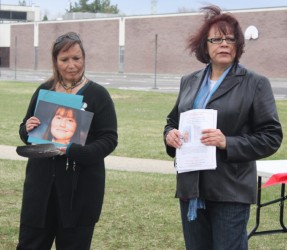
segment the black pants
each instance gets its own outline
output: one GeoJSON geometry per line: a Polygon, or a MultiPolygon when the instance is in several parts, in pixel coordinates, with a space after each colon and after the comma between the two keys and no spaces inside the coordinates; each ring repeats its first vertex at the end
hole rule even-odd
{"type": "Polygon", "coordinates": [[[91,243],[94,229],[94,225],[86,226],[81,226],[73,228],[63,228],[61,224],[61,220],[59,210],[58,202],[57,202],[55,189],[54,189],[49,200],[46,218],[45,228],[36,228],[32,227],[22,224],[20,225],[19,240],[17,250],[50,250],[52,246],[55,239],[55,245],[57,250],[89,250],[91,243]]]}

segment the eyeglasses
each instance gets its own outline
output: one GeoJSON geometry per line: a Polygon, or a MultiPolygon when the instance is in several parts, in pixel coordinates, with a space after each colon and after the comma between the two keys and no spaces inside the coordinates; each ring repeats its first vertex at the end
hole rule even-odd
{"type": "Polygon", "coordinates": [[[227,44],[232,44],[236,43],[236,39],[232,37],[229,37],[225,38],[211,38],[206,40],[209,42],[215,44],[220,44],[225,40],[227,44]]]}
{"type": "Polygon", "coordinates": [[[68,33],[60,36],[55,40],[54,45],[55,45],[62,42],[63,40],[68,39],[75,41],[80,41],[81,43],[81,40],[79,36],[80,35],[75,34],[77,33],[70,32],[72,33],[68,33]]]}

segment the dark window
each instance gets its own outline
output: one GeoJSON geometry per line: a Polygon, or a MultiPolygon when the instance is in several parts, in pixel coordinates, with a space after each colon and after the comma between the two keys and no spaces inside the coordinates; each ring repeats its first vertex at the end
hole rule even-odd
{"type": "Polygon", "coordinates": [[[12,11],[12,19],[17,20],[26,20],[27,18],[27,13],[25,12],[18,12],[12,11]]]}
{"type": "Polygon", "coordinates": [[[3,20],[27,20],[27,14],[26,12],[14,11],[8,11],[0,10],[0,19],[3,20]]]}
{"type": "Polygon", "coordinates": [[[10,11],[0,11],[0,19],[10,19],[10,11]]]}

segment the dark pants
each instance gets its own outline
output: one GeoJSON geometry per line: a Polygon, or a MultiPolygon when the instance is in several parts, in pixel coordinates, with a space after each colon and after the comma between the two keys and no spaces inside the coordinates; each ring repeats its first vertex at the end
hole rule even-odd
{"type": "Polygon", "coordinates": [[[247,224],[249,219],[250,209],[250,205],[248,204],[205,201],[206,209],[198,209],[198,218],[194,221],[188,222],[187,218],[188,206],[188,202],[180,200],[180,205],[183,231],[186,248],[188,250],[248,250],[247,224]]]}
{"type": "Polygon", "coordinates": [[[57,250],[89,250],[91,243],[94,229],[94,225],[86,226],[81,226],[73,228],[63,228],[61,224],[61,220],[59,210],[58,202],[57,202],[55,190],[53,190],[52,194],[49,200],[46,219],[45,228],[36,228],[21,224],[20,226],[19,239],[17,250],[50,250],[52,246],[55,239],[55,245],[57,250]]]}

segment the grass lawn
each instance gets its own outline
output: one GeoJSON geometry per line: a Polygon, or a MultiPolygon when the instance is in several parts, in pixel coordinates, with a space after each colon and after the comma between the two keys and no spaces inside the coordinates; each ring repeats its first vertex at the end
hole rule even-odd
{"type": "MultiPolygon", "coordinates": [[[[178,201],[174,198],[175,176],[172,174],[158,174],[108,170],[107,175],[105,200],[100,221],[97,225],[94,235],[91,249],[110,250],[160,250],[164,249],[177,250],[183,250],[184,246],[181,228],[178,201]]],[[[26,162],[20,161],[0,160],[0,250],[14,250],[17,243],[20,210],[21,206],[22,188],[26,162]]],[[[260,250],[282,250],[287,249],[286,244],[287,234],[274,234],[266,236],[254,236],[249,241],[249,249],[260,250]]],[[[272,229],[279,229],[279,224],[278,220],[279,212],[279,205],[275,204],[262,209],[262,218],[259,230],[272,229]]],[[[264,202],[278,197],[279,191],[279,186],[273,186],[263,190],[262,198],[264,202]]],[[[252,206],[251,216],[248,228],[249,232],[255,224],[255,206],[252,206]]]]}
{"type": "MultiPolygon", "coordinates": [[[[144,250],[162,249],[179,250],[184,249],[178,203],[174,197],[175,183],[175,176],[171,174],[164,174],[142,173],[107,170],[107,177],[105,201],[101,218],[96,227],[93,242],[92,249],[115,250],[119,249],[144,250]]],[[[165,118],[174,104],[177,94],[109,89],[114,100],[118,118],[119,132],[119,146],[112,155],[143,158],[170,160],[166,155],[162,139],[163,126],[165,125],[165,118]]],[[[0,160],[0,250],[14,250],[17,241],[23,182],[25,171],[25,161],[0,160]]],[[[19,124],[24,116],[31,96],[37,85],[30,83],[0,81],[1,90],[0,97],[1,112],[0,121],[1,132],[0,137],[0,145],[23,145],[18,136],[18,130],[19,124]]],[[[265,236],[254,236],[249,241],[249,249],[260,250],[282,250],[286,249],[287,234],[276,234],[265,236]]],[[[262,209],[262,220],[259,230],[271,229],[279,229],[279,205],[275,204],[262,209]]],[[[262,202],[278,198],[280,186],[274,186],[262,190],[262,202]]],[[[287,101],[277,101],[279,115],[285,134],[287,121],[287,101]]],[[[287,159],[286,137],[284,140],[282,146],[270,159],[287,159]]],[[[252,206],[251,216],[248,228],[250,232],[255,222],[255,206],[252,206]]]]}
{"type": "MultiPolygon", "coordinates": [[[[155,91],[134,91],[130,90],[108,89],[114,101],[117,114],[118,122],[119,143],[113,155],[129,157],[168,160],[172,160],[166,155],[163,141],[163,131],[166,121],[166,116],[171,110],[176,100],[177,94],[173,93],[162,93],[155,91]]],[[[9,81],[11,82],[0,81],[1,90],[0,97],[1,112],[0,121],[1,134],[0,132],[0,144],[5,145],[10,145],[14,146],[23,144],[20,140],[18,134],[18,129],[27,109],[30,99],[38,84],[32,83],[28,83],[9,81]]],[[[287,131],[287,100],[281,100],[277,102],[279,115],[284,131],[287,131]]],[[[287,155],[286,138],[284,138],[282,146],[277,153],[270,157],[270,159],[286,159],[287,155]]]]}

